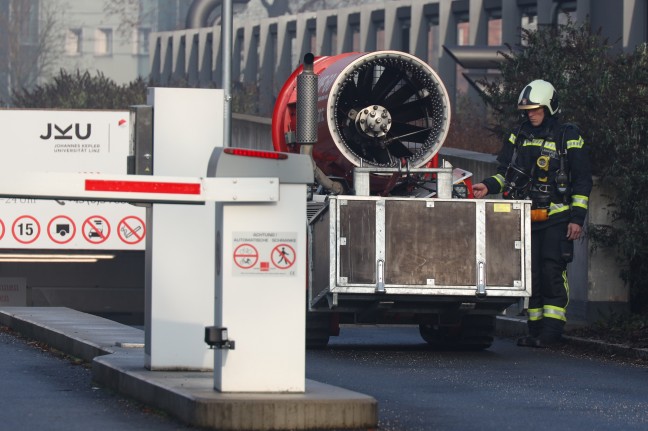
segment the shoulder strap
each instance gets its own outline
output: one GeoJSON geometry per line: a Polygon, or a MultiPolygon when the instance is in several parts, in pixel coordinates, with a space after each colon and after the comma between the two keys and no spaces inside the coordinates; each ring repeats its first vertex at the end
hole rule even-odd
{"type": "Polygon", "coordinates": [[[559,152],[561,156],[566,155],[567,153],[566,143],[565,136],[568,130],[571,129],[575,131],[578,135],[580,133],[578,125],[574,123],[565,123],[560,126],[561,131],[560,136],[561,134],[560,142],[557,144],[561,147],[559,152]]]}
{"type": "Polygon", "coordinates": [[[527,120],[528,121],[523,121],[519,126],[515,134],[515,138],[513,154],[511,159],[511,163],[514,164],[516,160],[517,156],[517,152],[521,144],[520,143],[522,138],[521,135],[522,129],[524,125],[529,121],[527,120]]]}

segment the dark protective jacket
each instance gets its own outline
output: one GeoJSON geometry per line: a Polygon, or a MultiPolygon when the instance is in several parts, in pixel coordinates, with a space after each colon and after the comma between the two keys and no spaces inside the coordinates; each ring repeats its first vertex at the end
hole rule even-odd
{"type": "MultiPolygon", "coordinates": [[[[505,177],[507,170],[512,162],[521,170],[531,176],[532,189],[539,188],[549,194],[548,220],[533,223],[533,230],[565,221],[583,225],[587,211],[592,184],[592,175],[588,149],[586,147],[577,127],[573,125],[560,124],[555,116],[548,116],[539,127],[533,127],[529,121],[525,121],[518,130],[513,132],[503,146],[497,159],[499,163],[497,174],[483,181],[488,188],[489,194],[501,193],[505,186],[505,177]],[[566,152],[563,161],[569,179],[567,192],[560,194],[556,182],[556,177],[561,165],[560,152],[566,152]],[[541,169],[542,162],[549,162],[541,169]]],[[[535,193],[530,191],[527,198],[533,199],[533,206],[537,206],[535,193]]]]}

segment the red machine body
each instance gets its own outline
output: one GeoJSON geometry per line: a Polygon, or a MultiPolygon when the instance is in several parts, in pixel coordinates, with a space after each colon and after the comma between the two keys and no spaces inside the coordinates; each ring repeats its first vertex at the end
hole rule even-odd
{"type": "MultiPolygon", "coordinates": [[[[315,58],[312,69],[318,76],[317,107],[317,143],[311,152],[318,168],[328,177],[342,179],[351,184],[354,167],[399,167],[405,172],[409,168],[436,167],[436,155],[447,134],[450,121],[450,109],[449,98],[441,80],[430,66],[410,54],[394,51],[380,51],[371,53],[350,53],[315,58]]],[[[273,145],[276,151],[300,152],[301,144],[296,142],[297,116],[297,80],[304,67],[300,66],[292,74],[281,89],[274,107],[272,130],[273,145]]],[[[384,175],[376,175],[372,182],[378,190],[384,189],[387,180],[384,175]]]]}

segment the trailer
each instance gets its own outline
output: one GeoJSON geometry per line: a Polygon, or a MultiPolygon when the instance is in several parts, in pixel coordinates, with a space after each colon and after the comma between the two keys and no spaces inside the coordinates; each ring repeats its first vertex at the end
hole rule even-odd
{"type": "Polygon", "coordinates": [[[306,345],[311,348],[325,348],[330,336],[339,334],[339,323],[417,324],[423,339],[433,347],[481,349],[489,348],[493,340],[496,316],[530,296],[530,200],[472,199],[471,174],[439,159],[438,152],[447,137],[451,112],[447,92],[436,72],[425,63],[410,54],[394,51],[380,51],[371,53],[349,53],[328,57],[307,56],[283,87],[275,105],[272,128],[274,148],[278,151],[311,154],[316,182],[312,188],[308,205],[308,280],[306,288],[306,345]]]}

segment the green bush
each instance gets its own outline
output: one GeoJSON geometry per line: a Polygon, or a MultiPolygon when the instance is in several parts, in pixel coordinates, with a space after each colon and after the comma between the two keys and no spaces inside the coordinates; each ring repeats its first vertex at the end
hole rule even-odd
{"type": "Polygon", "coordinates": [[[497,154],[501,146],[501,140],[494,135],[488,133],[488,121],[483,112],[483,105],[475,101],[465,94],[458,94],[453,112],[447,137],[444,143],[444,147],[461,149],[489,154],[497,154]]]}
{"type": "Polygon", "coordinates": [[[521,46],[511,47],[503,55],[505,59],[501,66],[501,78],[493,82],[480,82],[486,88],[483,99],[492,110],[494,120],[490,127],[493,132],[502,138],[519,118],[516,108],[518,95],[525,84],[535,79],[544,79],[552,83],[559,93],[563,119],[578,125],[590,151],[594,173],[603,185],[614,191],[610,208],[614,225],[588,226],[589,235],[595,246],[616,247],[622,255],[624,271],[622,275],[630,287],[632,310],[639,312],[648,312],[648,204],[648,50],[645,44],[638,46],[632,53],[624,53],[597,32],[592,32],[588,24],[579,25],[570,22],[563,26],[542,28],[537,31],[523,31],[521,46]]]}
{"type": "Polygon", "coordinates": [[[141,78],[123,85],[119,85],[99,72],[94,77],[88,72],[77,71],[71,74],[62,70],[49,83],[37,86],[32,89],[25,89],[15,92],[12,96],[12,106],[20,108],[35,108],[46,109],[50,108],[63,109],[128,109],[129,106],[146,103],[148,82],[141,78]]]}

